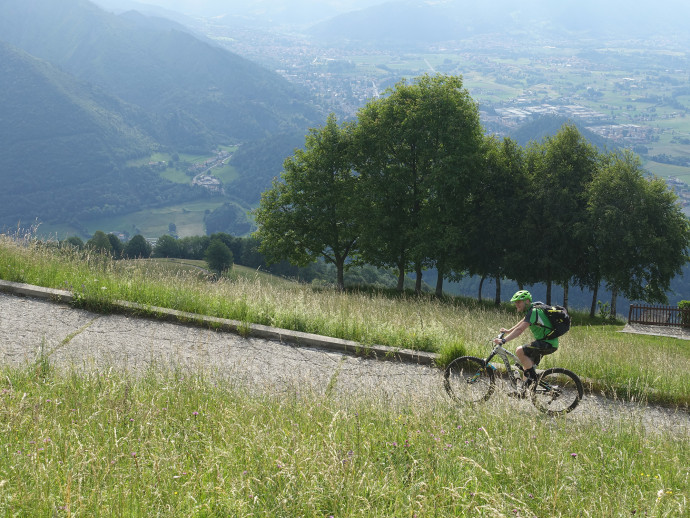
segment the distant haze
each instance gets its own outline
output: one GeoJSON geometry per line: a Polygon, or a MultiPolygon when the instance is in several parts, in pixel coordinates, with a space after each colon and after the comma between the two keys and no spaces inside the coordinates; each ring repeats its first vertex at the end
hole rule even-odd
{"type": "Polygon", "coordinates": [[[118,9],[141,9],[145,5],[162,8],[190,16],[213,17],[220,17],[249,22],[260,22],[264,24],[277,26],[286,25],[305,27],[341,14],[380,4],[382,0],[235,0],[143,0],[138,2],[134,0],[93,0],[96,4],[106,7],[118,9]]]}
{"type": "Polygon", "coordinates": [[[405,0],[395,1],[367,0],[143,0],[137,3],[133,0],[94,0],[98,4],[114,8],[129,9],[146,4],[194,16],[213,17],[222,16],[236,20],[257,21],[276,26],[290,25],[304,27],[328,20],[336,16],[374,7],[362,17],[376,18],[378,12],[387,12],[388,26],[394,26],[391,13],[401,13],[407,10],[429,9],[460,22],[466,27],[483,26],[483,30],[492,25],[498,31],[503,31],[507,25],[514,30],[530,32],[542,28],[573,31],[580,33],[613,34],[624,34],[628,37],[642,37],[654,34],[665,36],[672,32],[687,32],[687,23],[690,18],[690,4],[685,0],[667,0],[630,2],[626,0],[524,0],[517,2],[513,0],[495,0],[487,2],[472,2],[465,0],[405,0]]]}

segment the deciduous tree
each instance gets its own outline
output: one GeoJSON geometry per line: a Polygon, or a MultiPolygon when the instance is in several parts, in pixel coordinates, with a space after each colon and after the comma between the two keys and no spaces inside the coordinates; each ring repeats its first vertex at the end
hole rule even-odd
{"type": "Polygon", "coordinates": [[[126,243],[124,250],[124,254],[126,258],[131,259],[150,258],[152,251],[152,247],[141,234],[137,234],[126,243]]]}
{"type": "Polygon", "coordinates": [[[233,255],[229,247],[219,239],[213,239],[206,250],[205,259],[210,269],[218,273],[219,274],[229,269],[233,263],[233,255]]]}
{"type": "Polygon", "coordinates": [[[181,252],[178,240],[169,235],[166,234],[159,237],[153,249],[153,256],[159,258],[175,258],[180,257],[181,252]]]}
{"type": "Polygon", "coordinates": [[[369,103],[359,111],[355,138],[356,170],[362,174],[364,210],[361,214],[366,220],[362,235],[361,256],[364,261],[379,267],[395,267],[398,272],[398,289],[402,291],[405,272],[411,269],[417,273],[416,290],[421,290],[422,271],[424,267],[435,266],[439,272],[438,293],[442,290],[442,280],[449,271],[450,257],[462,250],[463,222],[477,168],[482,136],[477,107],[463,86],[461,77],[440,76],[423,76],[410,83],[402,80],[382,98],[369,103]]]}
{"type": "Polygon", "coordinates": [[[607,154],[605,163],[588,188],[588,211],[601,278],[612,291],[611,313],[616,315],[616,297],[620,291],[630,299],[664,303],[671,279],[681,271],[681,267],[687,262],[690,243],[690,229],[688,221],[678,205],[676,196],[660,179],[646,179],[638,158],[628,152],[607,154]]]}
{"type": "Polygon", "coordinates": [[[530,181],[530,200],[525,238],[530,248],[524,252],[529,253],[530,281],[546,283],[546,302],[551,304],[551,289],[553,281],[567,286],[577,271],[587,248],[581,239],[584,235],[574,230],[584,224],[587,204],[586,191],[599,166],[597,149],[583,137],[574,125],[565,124],[555,136],[549,137],[541,144],[534,144],[528,148],[528,166],[530,181]]]}
{"type": "Polygon", "coordinates": [[[298,266],[305,266],[319,258],[335,265],[337,274],[337,284],[340,289],[344,289],[344,273],[347,259],[355,252],[360,231],[357,223],[358,201],[357,187],[359,178],[352,169],[350,157],[350,129],[348,125],[338,125],[336,117],[330,114],[324,127],[312,129],[306,137],[305,148],[296,150],[294,155],[285,160],[283,173],[262,196],[260,206],[254,213],[259,228],[256,234],[261,241],[261,249],[272,263],[285,259],[298,266]]]}

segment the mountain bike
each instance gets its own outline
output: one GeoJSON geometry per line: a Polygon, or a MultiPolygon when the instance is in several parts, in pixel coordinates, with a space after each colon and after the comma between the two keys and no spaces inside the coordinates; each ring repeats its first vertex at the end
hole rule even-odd
{"type": "MultiPolygon", "coordinates": [[[[445,390],[454,401],[461,403],[475,403],[488,400],[495,391],[498,377],[505,379],[509,389],[514,389],[508,394],[521,398],[529,398],[538,410],[552,416],[566,414],[577,407],[584,394],[582,382],[576,374],[564,368],[554,367],[538,372],[536,383],[523,383],[522,379],[524,370],[517,357],[500,345],[496,345],[487,358],[483,359],[471,356],[462,356],[451,361],[444,370],[444,382],[445,390]],[[489,363],[497,356],[502,360],[502,365],[489,363]]],[[[502,332],[498,338],[504,337],[502,332]]]]}

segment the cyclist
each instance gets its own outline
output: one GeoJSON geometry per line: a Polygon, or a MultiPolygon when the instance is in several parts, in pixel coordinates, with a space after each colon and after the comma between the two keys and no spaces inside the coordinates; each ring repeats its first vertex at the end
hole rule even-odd
{"type": "Polygon", "coordinates": [[[493,341],[497,344],[503,344],[516,338],[529,327],[534,337],[535,341],[517,348],[516,355],[523,366],[526,377],[525,386],[529,386],[537,377],[535,368],[543,356],[554,353],[558,347],[558,339],[544,339],[551,330],[551,324],[547,317],[541,309],[535,308],[532,304],[532,297],[529,291],[520,290],[515,293],[511,299],[519,313],[525,312],[525,318],[509,329],[502,328],[503,338],[497,338],[493,341]]]}

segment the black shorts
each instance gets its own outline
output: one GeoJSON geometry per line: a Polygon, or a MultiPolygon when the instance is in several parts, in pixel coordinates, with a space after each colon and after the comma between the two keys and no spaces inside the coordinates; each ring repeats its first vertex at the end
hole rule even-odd
{"type": "Polygon", "coordinates": [[[552,346],[551,344],[542,340],[538,340],[533,342],[528,345],[524,345],[523,348],[525,355],[533,361],[535,365],[539,365],[540,361],[543,356],[551,354],[558,350],[557,348],[552,346]]]}

